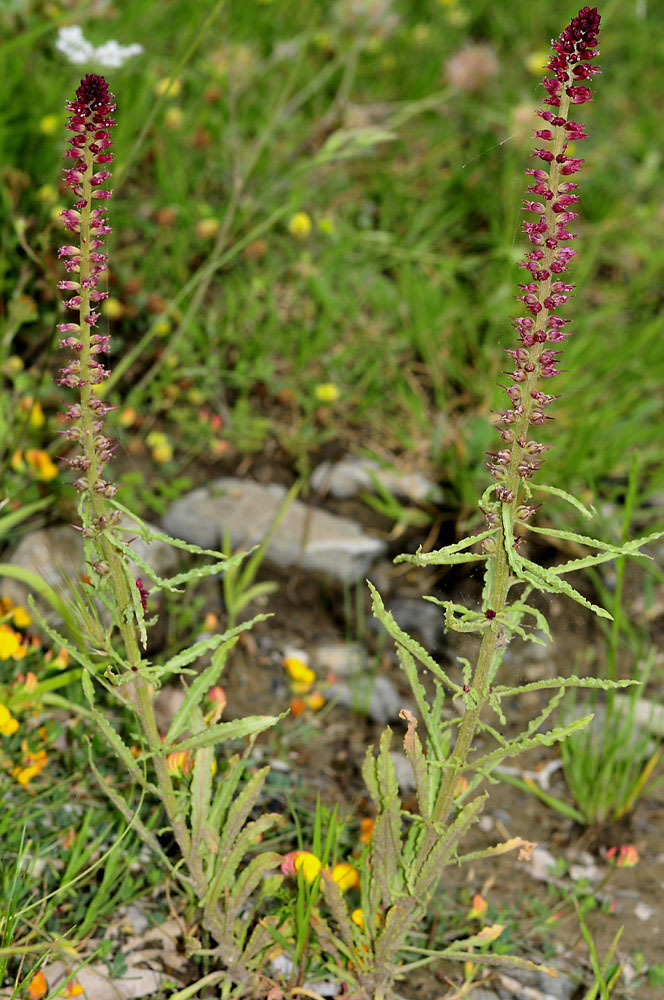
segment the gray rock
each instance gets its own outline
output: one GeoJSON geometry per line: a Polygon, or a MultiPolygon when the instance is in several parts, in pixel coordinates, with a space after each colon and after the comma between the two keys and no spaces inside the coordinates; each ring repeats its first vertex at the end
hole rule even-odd
{"type": "Polygon", "coordinates": [[[313,471],[310,482],[313,490],[322,493],[328,493],[337,498],[344,499],[351,498],[364,491],[375,492],[374,478],[394,496],[414,502],[435,502],[443,496],[441,490],[420,473],[407,473],[385,468],[368,458],[350,456],[336,463],[324,461],[313,471]]]}
{"type": "Polygon", "coordinates": [[[559,970],[556,978],[552,978],[544,972],[525,969],[510,969],[509,973],[501,971],[498,975],[498,984],[494,984],[500,1000],[571,1000],[576,991],[576,984],[559,970]]]}
{"type": "Polygon", "coordinates": [[[338,677],[347,677],[366,669],[367,654],[365,649],[358,643],[350,643],[338,642],[317,645],[311,649],[311,659],[313,668],[320,674],[325,673],[331,673],[338,677]]]}
{"type": "MultiPolygon", "coordinates": [[[[208,487],[197,489],[176,502],[164,517],[164,529],[170,534],[206,548],[220,547],[224,531],[229,533],[233,549],[253,546],[264,539],[278,512],[287,491],[278,484],[264,485],[251,481],[227,477],[217,480],[208,487]]],[[[282,568],[297,567],[326,575],[340,582],[350,583],[361,579],[375,560],[387,549],[384,542],[368,535],[354,521],[309,506],[296,499],[291,504],[268,545],[267,554],[269,561],[282,568]]]]}
{"type": "MultiPolygon", "coordinates": [[[[418,597],[396,597],[388,603],[387,607],[400,628],[417,638],[429,651],[440,651],[444,642],[444,614],[441,608],[418,597]]],[[[373,616],[369,621],[370,626],[374,632],[379,632],[384,628],[373,616]]]]}
{"type": "Polygon", "coordinates": [[[347,681],[331,685],[328,692],[328,698],[343,706],[368,716],[377,723],[382,725],[397,719],[402,708],[408,706],[388,677],[378,676],[372,681],[357,675],[347,681]]]}
{"type": "MultiPolygon", "coordinates": [[[[70,525],[60,524],[27,533],[20,541],[7,560],[9,564],[36,573],[59,593],[66,597],[69,582],[76,584],[83,570],[83,542],[80,532],[70,525]]],[[[125,539],[139,556],[148,563],[159,576],[165,576],[174,571],[178,563],[177,551],[162,541],[147,542],[133,534],[126,534],[125,539]]],[[[0,585],[1,592],[18,604],[26,606],[29,588],[11,578],[5,578],[0,585]]],[[[49,619],[54,620],[50,607],[37,600],[38,607],[49,619]]],[[[142,574],[137,566],[133,565],[131,570],[138,576],[142,574]]],[[[134,524],[129,518],[123,522],[129,527],[134,524]]]]}

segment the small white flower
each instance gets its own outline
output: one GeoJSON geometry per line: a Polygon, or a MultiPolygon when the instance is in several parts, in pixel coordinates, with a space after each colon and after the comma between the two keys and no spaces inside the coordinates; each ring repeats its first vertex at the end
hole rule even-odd
{"type": "Polygon", "coordinates": [[[136,42],[125,47],[112,39],[96,49],[85,37],[81,27],[77,25],[60,27],[55,45],[58,50],[73,64],[81,64],[91,62],[106,68],[119,68],[130,58],[143,52],[143,47],[136,42]]]}
{"type": "Polygon", "coordinates": [[[71,63],[78,64],[84,63],[92,59],[95,50],[92,44],[84,38],[81,27],[77,25],[67,26],[59,28],[58,36],[55,44],[58,51],[62,52],[71,63]]]}

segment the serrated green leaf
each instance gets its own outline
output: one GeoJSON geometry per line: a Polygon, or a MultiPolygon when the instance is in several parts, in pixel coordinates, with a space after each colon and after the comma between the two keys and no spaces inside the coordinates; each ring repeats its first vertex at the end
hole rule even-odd
{"type": "Polygon", "coordinates": [[[571,734],[584,728],[591,722],[593,714],[579,718],[566,725],[529,738],[519,737],[508,743],[506,747],[501,747],[473,761],[471,766],[481,772],[493,769],[498,763],[507,757],[516,756],[524,751],[537,746],[550,746],[565,739],[571,734]]]}
{"type": "Polygon", "coordinates": [[[228,909],[231,915],[237,914],[245,905],[251,894],[262,881],[266,872],[279,867],[283,857],[274,851],[266,851],[256,857],[252,858],[237,878],[229,897],[228,909]]]}
{"type": "Polygon", "coordinates": [[[531,489],[561,498],[576,509],[586,517],[590,519],[595,516],[595,511],[593,507],[588,508],[574,496],[559,488],[544,485],[537,483],[529,483],[531,489]]]}
{"type": "Polygon", "coordinates": [[[450,681],[442,668],[433,658],[419,643],[400,628],[389,611],[385,608],[381,597],[376,588],[368,580],[368,584],[372,599],[372,611],[375,617],[382,623],[386,630],[398,644],[402,646],[418,661],[429,670],[449,688],[456,693],[459,688],[450,681]]]}
{"type": "Polygon", "coordinates": [[[177,712],[172,722],[166,737],[166,743],[172,743],[186,727],[189,715],[194,706],[198,705],[209,689],[215,685],[224,668],[227,655],[233,647],[239,634],[249,629],[257,622],[268,619],[269,615],[259,615],[219,636],[222,645],[218,644],[209,666],[195,678],[191,684],[187,686],[185,698],[177,712]]]}
{"type": "Polygon", "coordinates": [[[394,563],[407,562],[418,566],[437,565],[444,565],[458,562],[482,560],[486,558],[486,554],[467,555],[463,558],[449,558],[497,533],[497,528],[492,528],[472,536],[468,536],[456,543],[446,546],[439,550],[423,553],[420,546],[415,554],[401,554],[395,558],[394,563]]]}
{"type": "Polygon", "coordinates": [[[569,678],[558,677],[540,680],[513,687],[501,686],[494,687],[494,693],[500,697],[513,697],[526,692],[554,688],[569,688],[573,687],[584,688],[599,688],[606,690],[636,685],[640,682],[636,680],[629,680],[611,681],[596,677],[580,678],[575,675],[569,678]]]}
{"type": "Polygon", "coordinates": [[[517,578],[525,580],[537,589],[547,591],[551,593],[562,593],[571,598],[578,603],[594,611],[598,616],[612,620],[610,613],[604,609],[594,604],[585,598],[565,581],[558,577],[556,573],[529,560],[517,553],[514,544],[509,508],[505,505],[503,509],[503,524],[504,528],[503,537],[510,567],[517,578]]]}
{"type": "Polygon", "coordinates": [[[221,894],[232,888],[232,881],[236,871],[244,856],[253,844],[258,842],[263,834],[281,819],[280,813],[264,814],[254,821],[247,824],[237,838],[233,849],[225,856],[219,856],[214,877],[203,900],[204,908],[208,911],[217,904],[221,894]]]}
{"type": "Polygon", "coordinates": [[[176,745],[169,744],[164,748],[166,753],[178,752],[217,744],[258,734],[274,726],[287,713],[283,713],[277,717],[269,716],[250,716],[232,721],[219,723],[213,726],[204,733],[196,735],[176,745]]]}

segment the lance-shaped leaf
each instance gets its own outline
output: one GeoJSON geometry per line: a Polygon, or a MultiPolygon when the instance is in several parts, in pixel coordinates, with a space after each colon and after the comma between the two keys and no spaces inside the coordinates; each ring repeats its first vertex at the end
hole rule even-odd
{"type": "Polygon", "coordinates": [[[346,946],[352,953],[355,951],[354,932],[348,913],[348,907],[338,884],[325,869],[322,873],[321,886],[325,899],[334,918],[342,938],[346,946]]]}
{"type": "Polygon", "coordinates": [[[238,837],[232,850],[225,856],[219,855],[214,876],[204,897],[203,904],[207,912],[216,905],[221,894],[231,890],[235,874],[243,858],[254,844],[258,842],[264,833],[281,819],[280,813],[267,813],[246,825],[238,837]]]}
{"type": "Polygon", "coordinates": [[[482,560],[488,558],[486,553],[479,554],[461,553],[472,546],[497,533],[497,528],[492,528],[472,536],[468,536],[460,541],[447,546],[439,550],[423,553],[421,547],[413,554],[401,554],[395,558],[394,563],[405,562],[420,566],[437,565],[443,565],[482,560]]]}
{"type": "Polygon", "coordinates": [[[510,566],[516,577],[525,580],[533,585],[537,589],[552,593],[561,593],[570,597],[578,603],[594,611],[598,616],[612,620],[610,613],[604,609],[594,604],[585,598],[552,570],[548,569],[520,556],[515,550],[509,513],[509,508],[505,505],[503,509],[504,534],[505,548],[510,566]]]}
{"type": "MultiPolygon", "coordinates": [[[[187,726],[188,717],[194,706],[198,705],[209,689],[215,685],[225,666],[228,654],[234,646],[238,635],[250,628],[257,622],[265,620],[269,615],[258,615],[252,619],[213,639],[218,640],[211,648],[215,648],[210,665],[203,671],[187,686],[185,698],[174,718],[168,731],[166,739],[167,744],[173,742],[187,726]]],[[[171,666],[172,660],[165,665],[164,669],[171,666]]]]}
{"type": "Polygon", "coordinates": [[[592,506],[588,507],[571,494],[559,488],[545,485],[534,482],[528,484],[529,488],[529,492],[533,490],[561,498],[576,509],[588,519],[592,519],[595,515],[595,510],[592,506]]]}
{"type": "Polygon", "coordinates": [[[472,762],[471,766],[479,771],[487,773],[501,761],[507,757],[517,756],[525,750],[538,746],[550,746],[557,742],[565,740],[569,735],[586,727],[594,716],[590,714],[563,726],[544,733],[539,733],[532,738],[518,737],[507,745],[483,756],[472,762]]]}
{"type": "Polygon", "coordinates": [[[372,611],[376,618],[381,622],[397,644],[404,647],[418,661],[428,669],[456,694],[459,690],[458,686],[451,682],[444,671],[428,652],[415,640],[399,627],[390,612],[385,609],[381,596],[374,586],[368,581],[369,588],[372,596],[372,611]]]}
{"type": "Polygon", "coordinates": [[[250,716],[232,721],[219,723],[209,728],[203,733],[195,735],[178,744],[166,744],[163,750],[167,753],[178,752],[216,744],[249,736],[254,736],[272,727],[282,718],[285,713],[277,717],[267,716],[250,716]]]}
{"type": "Polygon", "coordinates": [[[227,907],[231,916],[237,916],[244,908],[251,895],[261,882],[268,871],[278,868],[282,860],[282,856],[274,851],[266,851],[256,857],[252,858],[237,878],[229,895],[227,907]]]}
{"type": "Polygon", "coordinates": [[[457,845],[470,827],[476,822],[485,803],[486,795],[479,795],[462,808],[454,821],[441,832],[438,840],[431,849],[422,864],[415,883],[415,893],[418,898],[428,897],[434,890],[443,869],[456,849],[457,845]]]}
{"type": "Polygon", "coordinates": [[[84,671],[81,679],[83,691],[94,713],[95,724],[101,732],[107,743],[116,755],[123,763],[132,777],[136,780],[139,785],[152,793],[158,795],[158,789],[146,779],[136,759],[132,756],[131,751],[114,728],[109,723],[102,712],[96,708],[95,703],[93,684],[88,672],[84,671]]]}

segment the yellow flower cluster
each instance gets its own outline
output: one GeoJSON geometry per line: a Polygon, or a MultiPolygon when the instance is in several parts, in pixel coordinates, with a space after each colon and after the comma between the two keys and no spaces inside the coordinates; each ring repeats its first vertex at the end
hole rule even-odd
{"type": "MultiPolygon", "coordinates": [[[[305,851],[298,851],[295,856],[293,863],[293,867],[296,872],[302,871],[307,883],[313,883],[322,870],[322,864],[319,858],[311,852],[305,851]]],[[[329,872],[330,876],[339,886],[343,893],[359,886],[360,882],[358,870],[347,862],[341,862],[334,865],[329,872]]]]}
{"type": "Polygon", "coordinates": [[[9,710],[4,704],[0,703],[0,734],[4,736],[11,736],[16,732],[19,726],[18,720],[14,718],[9,710]]]}
{"type": "Polygon", "coordinates": [[[293,715],[297,717],[307,708],[317,712],[325,703],[325,698],[320,692],[311,690],[316,680],[316,674],[304,661],[295,656],[285,657],[282,663],[290,678],[291,689],[295,695],[306,695],[306,698],[296,697],[291,700],[290,708],[293,715]]]}
{"type": "Polygon", "coordinates": [[[45,749],[41,749],[34,751],[30,751],[28,747],[27,740],[24,739],[22,743],[23,763],[12,770],[12,775],[18,783],[25,787],[27,786],[32,778],[41,772],[47,763],[47,754],[45,749]]]}
{"type": "Polygon", "coordinates": [[[27,653],[27,648],[23,642],[21,636],[6,624],[0,624],[0,660],[4,661],[12,658],[18,660],[22,659],[27,653]]]}
{"type": "Polygon", "coordinates": [[[18,472],[24,472],[28,469],[40,481],[49,482],[58,476],[58,469],[47,452],[39,449],[31,448],[24,451],[17,449],[11,457],[11,467],[18,472]]]}

